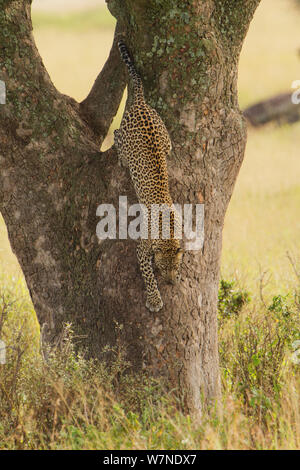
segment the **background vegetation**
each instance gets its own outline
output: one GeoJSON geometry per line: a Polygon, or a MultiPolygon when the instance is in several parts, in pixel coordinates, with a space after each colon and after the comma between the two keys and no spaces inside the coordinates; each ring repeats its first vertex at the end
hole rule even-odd
{"type": "MultiPolygon", "coordinates": [[[[68,324],[59,345],[48,353],[47,364],[39,356],[39,329],[21,271],[10,248],[4,223],[0,219],[0,338],[7,343],[7,364],[0,366],[0,448],[143,449],[257,449],[300,448],[300,426],[299,403],[300,381],[296,352],[300,345],[300,274],[299,255],[300,225],[300,170],[299,147],[300,122],[290,126],[277,127],[273,125],[249,131],[246,155],[225,221],[222,266],[222,280],[219,295],[219,330],[223,393],[218,413],[213,408],[198,425],[180,412],[180,404],[164,392],[160,384],[140,376],[127,376],[121,348],[115,351],[115,361],[109,370],[74,353],[73,345],[76,341],[68,324]]],[[[34,13],[34,32],[38,47],[53,81],[60,91],[81,100],[85,97],[106,59],[112,40],[114,20],[104,7],[83,12],[56,14],[34,13]]],[[[256,101],[290,89],[292,82],[300,78],[299,37],[300,11],[293,0],[263,0],[251,25],[241,56],[239,82],[239,98],[242,109],[256,101]]],[[[111,128],[117,127],[122,113],[121,108],[111,128]]],[[[112,144],[111,133],[104,145],[112,144]]]]}

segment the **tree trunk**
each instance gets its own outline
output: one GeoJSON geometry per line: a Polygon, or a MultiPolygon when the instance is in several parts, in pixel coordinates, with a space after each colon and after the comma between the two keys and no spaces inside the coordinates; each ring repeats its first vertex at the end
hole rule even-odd
{"type": "Polygon", "coordinates": [[[58,339],[64,322],[72,322],[75,332],[83,336],[81,342],[91,356],[100,357],[104,347],[122,344],[134,370],[144,370],[165,380],[168,385],[183,394],[188,411],[199,414],[201,394],[207,402],[218,396],[220,391],[217,333],[217,301],[223,220],[243,157],[246,139],[246,127],[237,103],[237,66],[242,43],[259,0],[220,1],[110,0],[107,5],[118,21],[117,32],[123,33],[145,87],[146,101],[159,112],[170,134],[173,148],[168,164],[171,194],[175,203],[205,203],[205,239],[201,252],[187,251],[184,258],[181,283],[175,286],[165,285],[157,278],[165,307],[160,312],[151,314],[145,307],[145,292],[136,257],[136,243],[131,240],[107,240],[99,243],[96,234],[96,208],[101,203],[118,205],[120,195],[128,196],[128,203],[137,202],[127,170],[118,167],[115,148],[102,153],[98,149],[106,135],[120,102],[127,78],[125,67],[120,60],[115,40],[108,60],[89,95],[80,105],[55,89],[41,60],[32,37],[29,0],[0,0],[0,79],[6,83],[7,95],[5,105],[0,105],[0,169],[0,207],[7,226],[11,244],[23,270],[40,325],[46,325],[47,339],[53,342],[58,339]]]}

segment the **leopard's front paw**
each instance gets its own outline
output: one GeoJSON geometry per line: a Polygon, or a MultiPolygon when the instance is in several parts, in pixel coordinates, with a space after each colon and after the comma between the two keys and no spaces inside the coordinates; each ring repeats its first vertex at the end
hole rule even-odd
{"type": "Polygon", "coordinates": [[[158,297],[152,298],[148,297],[146,303],[146,307],[152,312],[158,312],[163,306],[163,302],[160,296],[158,297]]]}

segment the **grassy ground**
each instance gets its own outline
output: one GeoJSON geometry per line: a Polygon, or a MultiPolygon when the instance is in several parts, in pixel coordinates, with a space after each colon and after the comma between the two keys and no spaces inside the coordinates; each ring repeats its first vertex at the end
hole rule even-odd
{"type": "MultiPolygon", "coordinates": [[[[172,398],[163,394],[158,384],[145,382],[143,377],[125,378],[122,374],[122,362],[117,354],[113,371],[104,371],[100,364],[94,365],[74,356],[68,331],[60,351],[52,352],[50,366],[44,366],[38,354],[37,323],[17,261],[10,249],[4,224],[0,219],[0,336],[13,346],[20,333],[19,347],[9,351],[10,359],[6,367],[0,366],[0,448],[212,448],[300,448],[299,388],[299,367],[292,360],[295,341],[299,340],[299,279],[294,271],[299,273],[300,197],[299,123],[289,127],[268,126],[260,130],[250,130],[245,158],[225,220],[222,265],[222,278],[235,280],[235,286],[223,285],[220,291],[220,351],[224,397],[220,416],[206,414],[200,427],[179,412],[172,398]],[[116,376],[121,377],[117,394],[114,387],[116,376]]],[[[48,15],[37,12],[34,16],[34,32],[38,47],[52,79],[59,90],[81,100],[86,96],[106,58],[112,41],[114,19],[103,9],[78,14],[48,15]]],[[[242,52],[239,79],[239,96],[241,107],[276,93],[289,90],[292,82],[300,77],[298,56],[300,11],[295,10],[293,0],[264,0],[256,13],[242,52]]],[[[113,126],[117,126],[121,113],[121,109],[113,126]]]]}
{"type": "MultiPolygon", "coordinates": [[[[253,287],[261,271],[269,270],[270,276],[269,288],[284,289],[290,284],[292,275],[286,255],[287,250],[299,257],[300,224],[299,211],[300,193],[299,124],[280,128],[273,126],[264,127],[260,130],[249,130],[247,147],[244,161],[226,218],[224,235],[222,271],[224,275],[245,279],[247,285],[253,287]]],[[[300,11],[295,8],[295,2],[282,0],[265,0],[260,4],[248,33],[241,56],[239,72],[239,101],[242,108],[257,101],[281,92],[289,91],[293,81],[299,78],[299,57],[297,53],[300,44],[297,32],[300,19],[300,11]]]]}
{"type": "MultiPolygon", "coordinates": [[[[245,277],[253,288],[260,270],[271,270],[273,286],[280,287],[290,275],[289,264],[286,257],[286,251],[290,251],[299,256],[300,222],[297,209],[299,202],[300,161],[298,148],[300,123],[290,127],[279,128],[272,126],[256,131],[249,130],[248,142],[244,161],[227,215],[224,232],[222,272],[225,276],[245,277]]],[[[79,101],[85,98],[107,57],[112,41],[114,20],[106,9],[89,10],[84,13],[73,13],[56,15],[37,12],[34,16],[34,30],[38,47],[53,81],[60,91],[74,97],[79,101]]],[[[273,0],[263,0],[251,25],[241,56],[239,76],[239,94],[241,107],[276,93],[289,90],[292,82],[299,78],[298,37],[298,25],[300,14],[295,10],[293,1],[276,0],[276,9],[273,0]],[[274,34],[275,30],[281,34],[274,34]]],[[[16,259],[10,254],[4,227],[0,223],[0,264],[5,262],[5,270],[15,273],[16,259]]],[[[121,109],[112,127],[117,126],[121,116],[121,109]]]]}

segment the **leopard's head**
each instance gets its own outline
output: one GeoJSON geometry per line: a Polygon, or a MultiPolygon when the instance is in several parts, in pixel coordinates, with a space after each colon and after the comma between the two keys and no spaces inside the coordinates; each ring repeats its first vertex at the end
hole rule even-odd
{"type": "MultiPolygon", "coordinates": [[[[154,258],[155,264],[159,270],[163,278],[168,282],[172,284],[177,283],[180,279],[180,274],[183,252],[178,243],[172,243],[168,242],[170,243],[161,244],[157,246],[154,250],[154,258]]],[[[175,240],[172,241],[175,242],[175,240]]]]}

